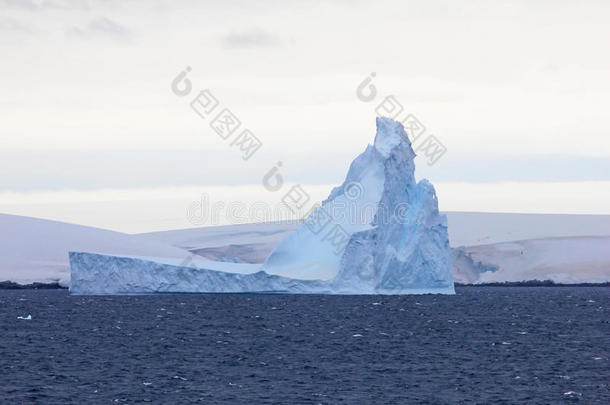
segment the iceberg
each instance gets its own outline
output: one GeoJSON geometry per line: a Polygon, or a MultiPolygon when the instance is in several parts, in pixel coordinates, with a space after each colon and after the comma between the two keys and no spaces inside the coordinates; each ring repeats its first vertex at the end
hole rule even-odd
{"type": "Polygon", "coordinates": [[[333,189],[328,198],[313,210],[300,227],[280,241],[262,265],[253,265],[249,272],[236,272],[230,267],[240,264],[203,261],[200,266],[185,265],[135,257],[122,257],[81,252],[70,252],[71,278],[71,294],[102,294],[256,292],[346,294],[412,294],[431,293],[454,294],[451,258],[446,217],[439,213],[435,189],[428,180],[415,181],[414,151],[402,124],[391,119],[379,117],[376,122],[377,131],[373,145],[369,145],[351,164],[343,184],[333,189]]]}
{"type": "Polygon", "coordinates": [[[388,118],[378,117],[376,123],[377,129],[374,143],[353,161],[343,184],[333,189],[328,198],[305,220],[305,224],[279,243],[264,263],[262,270],[268,273],[294,277],[327,279],[333,293],[356,294],[404,294],[428,292],[454,294],[452,267],[446,216],[439,213],[437,199],[434,188],[427,180],[415,181],[414,151],[402,124],[388,118]]]}

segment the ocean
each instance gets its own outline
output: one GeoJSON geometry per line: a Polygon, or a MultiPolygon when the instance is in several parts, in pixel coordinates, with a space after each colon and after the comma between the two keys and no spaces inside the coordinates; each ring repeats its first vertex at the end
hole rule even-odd
{"type": "Polygon", "coordinates": [[[606,287],[457,287],[455,296],[348,296],[226,294],[134,296],[70,296],[66,290],[0,290],[0,402],[5,403],[224,403],[355,404],[408,403],[554,403],[571,402],[610,404],[610,289],[606,287]]]}

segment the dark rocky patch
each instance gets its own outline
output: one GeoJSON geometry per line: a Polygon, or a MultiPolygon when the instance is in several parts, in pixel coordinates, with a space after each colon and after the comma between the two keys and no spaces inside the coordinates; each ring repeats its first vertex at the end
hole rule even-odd
{"type": "Polygon", "coordinates": [[[16,290],[31,289],[36,289],[34,290],[43,289],[67,289],[67,287],[60,286],[58,282],[48,283],[44,283],[36,282],[29,284],[19,284],[14,282],[8,281],[0,281],[0,289],[16,290]]]}

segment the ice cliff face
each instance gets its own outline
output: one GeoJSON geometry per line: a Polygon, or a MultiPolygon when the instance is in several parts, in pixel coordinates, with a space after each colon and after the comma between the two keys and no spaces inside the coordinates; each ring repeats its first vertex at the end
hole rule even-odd
{"type": "Polygon", "coordinates": [[[70,294],[91,295],[145,294],[160,293],[240,293],[244,292],[329,293],[328,287],[324,282],[295,280],[267,274],[261,271],[249,274],[242,274],[199,268],[178,266],[137,258],[77,252],[70,252],[71,276],[70,294]]]}
{"type": "Polygon", "coordinates": [[[82,294],[154,293],[159,292],[276,292],[299,293],[374,294],[454,293],[450,250],[445,216],[440,214],[433,186],[426,179],[416,183],[414,176],[414,152],[401,124],[387,118],[377,118],[377,131],[374,143],[353,161],[343,184],[333,189],[328,198],[308,216],[304,224],[278,244],[257,273],[243,274],[214,270],[209,262],[206,268],[182,267],[134,258],[116,257],[83,253],[71,253],[72,283],[70,292],[82,294]]]}
{"type": "Polygon", "coordinates": [[[380,212],[379,215],[388,215],[382,220],[377,219],[377,226],[373,229],[353,234],[342,258],[339,274],[332,281],[335,291],[345,293],[372,293],[399,294],[417,290],[454,294],[451,261],[451,252],[448,240],[446,218],[439,214],[434,189],[426,179],[398,193],[388,192],[383,196],[379,207],[399,207],[393,215],[392,210],[380,212]],[[401,195],[409,197],[410,204],[406,205],[400,199],[401,195]]]}
{"type": "Polygon", "coordinates": [[[374,143],[354,160],[342,185],[334,189],[329,196],[295,233],[285,238],[268,257],[262,269],[270,274],[295,275],[295,269],[299,270],[297,277],[327,279],[333,291],[339,293],[384,293],[395,294],[426,291],[454,294],[450,249],[445,216],[439,213],[437,200],[433,186],[426,179],[416,183],[414,176],[414,152],[401,124],[387,118],[377,118],[377,131],[374,143]]]}

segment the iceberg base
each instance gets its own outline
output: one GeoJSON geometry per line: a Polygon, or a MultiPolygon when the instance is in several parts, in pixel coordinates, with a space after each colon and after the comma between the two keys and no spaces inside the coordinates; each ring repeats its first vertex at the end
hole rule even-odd
{"type": "Polygon", "coordinates": [[[263,293],[296,294],[332,294],[355,295],[381,294],[390,295],[423,294],[454,294],[453,286],[445,288],[384,290],[371,290],[366,286],[359,287],[354,284],[347,286],[337,285],[336,281],[302,280],[268,274],[263,271],[247,274],[232,273],[214,270],[177,266],[136,258],[79,252],[70,252],[71,278],[70,295],[125,295],[179,293],[263,293]]]}

